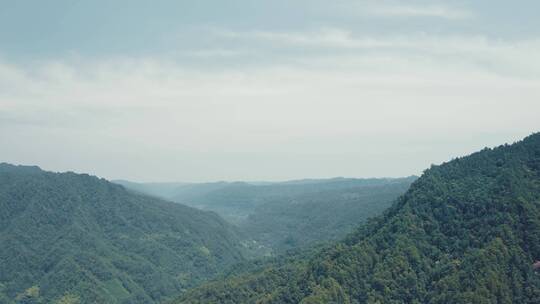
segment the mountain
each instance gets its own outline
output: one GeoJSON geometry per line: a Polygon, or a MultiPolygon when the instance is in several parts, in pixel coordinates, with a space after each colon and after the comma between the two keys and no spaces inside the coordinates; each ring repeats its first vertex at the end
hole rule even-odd
{"type": "Polygon", "coordinates": [[[0,303],[68,303],[77,299],[82,303],[160,303],[205,279],[215,275],[227,267],[244,259],[244,249],[236,228],[231,226],[214,213],[197,210],[183,205],[129,192],[123,187],[98,178],[83,174],[45,172],[37,167],[17,166],[0,163],[0,303]]]}
{"type": "Polygon", "coordinates": [[[428,169],[392,207],[381,216],[369,221],[341,242],[320,251],[308,258],[295,259],[283,265],[274,265],[243,275],[235,275],[190,291],[174,303],[426,303],[540,303],[540,275],[533,265],[540,260],[540,133],[532,135],[517,143],[484,150],[428,169]]]}
{"type": "MultiPolygon", "coordinates": [[[[287,201],[294,201],[298,198],[307,195],[315,195],[320,194],[324,195],[325,192],[348,191],[349,189],[356,188],[385,185],[397,181],[393,179],[364,179],[342,178],[336,178],[332,179],[292,181],[280,183],[264,184],[252,184],[245,182],[235,182],[231,183],[221,182],[216,183],[200,184],[184,187],[177,194],[170,198],[171,200],[202,209],[214,211],[226,218],[236,222],[241,222],[251,215],[255,213],[257,208],[268,203],[287,201]]],[[[410,179],[404,179],[409,183],[413,180],[410,179]]],[[[403,179],[397,179],[398,182],[403,181],[403,179]]]]}
{"type": "Polygon", "coordinates": [[[133,191],[159,197],[200,209],[213,211],[235,223],[242,222],[255,212],[256,208],[269,202],[273,203],[277,201],[293,201],[302,196],[323,194],[328,191],[333,192],[345,191],[365,187],[374,187],[400,183],[409,184],[417,178],[413,176],[405,178],[382,178],[362,179],[348,178],[314,179],[297,180],[282,182],[226,182],[196,183],[139,183],[122,180],[112,181],[133,191]]]}
{"type": "MultiPolygon", "coordinates": [[[[318,243],[337,240],[344,237],[367,219],[382,214],[401,195],[405,193],[416,177],[409,178],[370,180],[334,180],[312,184],[294,184],[296,188],[300,188],[303,192],[295,192],[287,195],[265,198],[244,221],[240,222],[239,227],[254,240],[260,244],[272,249],[277,253],[296,248],[302,248],[318,243]]],[[[276,191],[283,186],[272,186],[276,191]]]]}
{"type": "MultiPolygon", "coordinates": [[[[357,179],[350,178],[312,179],[274,183],[260,183],[254,184],[243,182],[223,182],[181,185],[170,191],[157,193],[157,195],[201,209],[213,211],[235,224],[259,246],[263,248],[262,253],[270,254],[332,240],[336,240],[343,237],[368,218],[379,215],[404,193],[416,177],[405,178],[357,179]]],[[[155,194],[156,184],[135,184],[123,182],[131,190],[155,194]]],[[[171,184],[161,184],[162,188],[171,184]]]]}

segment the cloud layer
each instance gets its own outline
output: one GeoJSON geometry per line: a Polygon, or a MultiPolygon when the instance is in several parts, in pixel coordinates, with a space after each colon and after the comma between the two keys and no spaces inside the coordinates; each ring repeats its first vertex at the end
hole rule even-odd
{"type": "Polygon", "coordinates": [[[389,17],[423,17],[440,18],[453,20],[468,19],[474,17],[473,13],[467,10],[450,7],[449,6],[428,4],[412,6],[413,5],[393,4],[383,4],[380,3],[376,4],[368,5],[365,10],[365,13],[371,15],[389,17]]]}
{"type": "MultiPolygon", "coordinates": [[[[149,50],[139,53],[85,55],[83,46],[68,55],[33,57],[29,60],[12,60],[10,56],[0,57],[0,161],[40,165],[47,169],[89,172],[110,178],[125,178],[137,180],[267,180],[338,176],[399,176],[419,173],[428,166],[484,147],[515,140],[540,129],[540,36],[494,37],[481,31],[469,33],[442,26],[478,23],[479,14],[464,2],[436,2],[340,1],[324,12],[319,2],[302,11],[307,20],[293,18],[297,24],[280,15],[273,18],[288,25],[266,23],[248,27],[235,24],[194,24],[162,34],[167,50],[149,50]],[[396,29],[391,26],[411,23],[426,30],[396,29]],[[374,30],[373,20],[378,20],[381,30],[374,30]]],[[[280,1],[271,3],[279,8],[280,1]]]]}
{"type": "MultiPolygon", "coordinates": [[[[402,175],[417,173],[431,162],[436,162],[491,144],[525,135],[539,127],[536,113],[540,112],[539,45],[537,41],[500,42],[476,37],[356,37],[350,32],[340,29],[322,29],[314,31],[290,33],[254,31],[246,32],[221,31],[213,34],[227,40],[249,40],[252,47],[243,53],[233,49],[225,52],[228,57],[246,54],[267,58],[271,64],[246,62],[218,69],[204,66],[194,67],[179,61],[156,60],[151,58],[128,58],[90,62],[44,62],[31,67],[0,63],[0,125],[4,159],[32,163],[49,163],[54,169],[75,167],[117,178],[120,172],[137,179],[166,179],[189,180],[220,179],[282,179],[306,176],[359,175],[369,176],[402,175]],[[468,139],[484,135],[488,140],[477,142],[468,139]],[[297,53],[304,49],[314,51],[304,56],[297,53]]],[[[207,57],[223,57],[223,53],[204,50],[207,57]]]]}

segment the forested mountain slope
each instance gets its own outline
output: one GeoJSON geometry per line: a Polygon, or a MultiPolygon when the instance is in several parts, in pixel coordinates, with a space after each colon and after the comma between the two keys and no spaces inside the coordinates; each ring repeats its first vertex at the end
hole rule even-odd
{"type": "Polygon", "coordinates": [[[256,207],[253,213],[244,221],[238,226],[253,239],[279,253],[285,250],[304,247],[317,243],[341,239],[370,217],[378,216],[391,206],[398,197],[406,192],[410,185],[416,178],[411,177],[400,179],[387,179],[369,182],[365,185],[358,181],[347,187],[340,187],[308,191],[285,197],[268,198],[263,204],[256,207]]]}
{"type": "Polygon", "coordinates": [[[484,150],[429,169],[411,187],[384,215],[370,221],[344,240],[306,260],[301,259],[282,266],[271,267],[254,273],[222,280],[191,291],[175,302],[178,303],[424,303],[540,303],[540,276],[533,268],[533,262],[540,260],[540,134],[535,134],[517,143],[484,150]]]}
{"type": "Polygon", "coordinates": [[[121,186],[87,175],[45,172],[36,167],[29,167],[0,164],[0,303],[54,303],[61,300],[79,299],[81,303],[159,303],[202,280],[214,275],[226,267],[243,260],[243,249],[235,228],[228,224],[215,214],[129,192],[121,186]]]}

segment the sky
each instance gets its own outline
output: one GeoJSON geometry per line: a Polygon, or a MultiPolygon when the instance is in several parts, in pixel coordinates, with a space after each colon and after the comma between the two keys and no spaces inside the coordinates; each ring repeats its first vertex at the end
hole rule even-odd
{"type": "Polygon", "coordinates": [[[448,0],[413,1],[327,0],[130,1],[78,0],[54,1],[0,0],[0,162],[41,166],[45,170],[83,172],[107,178],[146,181],[286,180],[303,178],[344,177],[392,177],[418,175],[428,167],[488,147],[511,143],[540,130],[540,1],[448,0]]]}

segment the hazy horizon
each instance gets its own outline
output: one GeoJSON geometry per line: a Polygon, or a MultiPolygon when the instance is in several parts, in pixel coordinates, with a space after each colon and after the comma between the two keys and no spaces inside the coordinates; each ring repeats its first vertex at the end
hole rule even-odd
{"type": "Polygon", "coordinates": [[[0,162],[39,166],[45,170],[87,173],[113,180],[120,179],[141,182],[280,181],[308,178],[355,177],[359,178],[416,176],[430,166],[489,147],[514,142],[540,130],[540,57],[540,2],[534,1],[389,1],[244,1],[162,1],[154,3],[139,1],[66,1],[36,2],[0,1],[0,162]]]}
{"type": "Polygon", "coordinates": [[[444,163],[460,157],[464,157],[477,152],[485,148],[495,148],[501,145],[508,144],[512,144],[521,140],[529,135],[534,134],[532,133],[516,140],[498,144],[491,146],[485,146],[469,153],[464,154],[451,157],[438,163],[432,163],[418,172],[406,175],[394,176],[365,176],[357,175],[345,176],[341,175],[329,176],[301,176],[296,178],[282,179],[259,179],[255,180],[245,179],[212,179],[190,180],[139,180],[127,178],[112,178],[89,172],[83,171],[79,171],[75,169],[70,169],[58,170],[44,167],[37,164],[12,163],[6,162],[0,162],[18,166],[38,166],[41,170],[59,173],[72,172],[78,174],[89,174],[100,178],[104,178],[112,182],[121,181],[145,184],[186,184],[209,183],[216,183],[223,182],[232,183],[236,182],[257,183],[272,183],[289,182],[305,180],[324,180],[344,178],[345,179],[387,179],[396,179],[412,177],[420,177],[425,169],[426,170],[433,165],[440,165],[444,163]]]}

